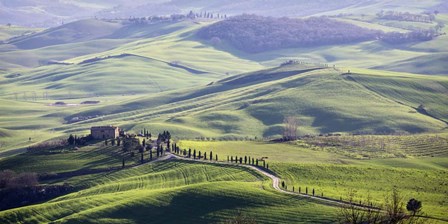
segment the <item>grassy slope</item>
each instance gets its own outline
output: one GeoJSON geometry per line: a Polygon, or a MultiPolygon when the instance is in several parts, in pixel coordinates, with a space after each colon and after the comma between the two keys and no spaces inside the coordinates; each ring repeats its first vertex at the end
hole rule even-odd
{"type": "Polygon", "coordinates": [[[33,28],[16,26],[12,26],[10,27],[5,25],[1,25],[0,28],[0,41],[5,41],[13,37],[29,34],[33,32],[38,32],[42,30],[42,29],[37,28],[33,28]]]}
{"type": "MultiPolygon", "coordinates": [[[[223,221],[235,215],[235,210],[240,209],[245,213],[256,218],[259,222],[268,223],[290,223],[305,222],[310,219],[316,222],[327,222],[334,220],[335,208],[313,203],[306,200],[293,198],[280,195],[269,190],[264,190],[267,184],[261,176],[242,168],[218,165],[204,165],[186,162],[163,162],[108,174],[97,175],[89,181],[84,182],[85,189],[41,204],[0,212],[0,219],[4,222],[46,222],[55,221],[63,223],[81,222],[86,223],[146,223],[150,220],[154,223],[189,223],[193,222],[202,223],[223,221]],[[316,209],[325,212],[320,215],[315,214],[316,209]],[[174,216],[166,213],[176,211],[174,216]],[[302,208],[298,212],[297,207],[302,208]]],[[[82,181],[68,179],[67,182],[76,184],[82,181]]],[[[89,180],[89,176],[85,176],[83,180],[89,180]]]]}
{"type": "MultiPolygon", "coordinates": [[[[279,175],[286,183],[290,191],[294,185],[296,192],[300,186],[303,193],[308,186],[310,193],[313,187],[319,195],[323,192],[326,196],[337,199],[341,197],[346,198],[349,188],[358,191],[358,200],[366,200],[368,193],[372,196],[373,202],[379,204],[384,203],[384,197],[393,186],[398,186],[405,200],[414,197],[424,202],[423,211],[431,216],[443,218],[444,212],[448,206],[446,195],[448,189],[445,185],[447,173],[447,157],[443,156],[435,158],[427,157],[359,160],[344,156],[344,151],[330,152],[317,148],[313,148],[306,145],[279,144],[259,142],[229,141],[218,142],[214,141],[205,142],[189,141],[181,141],[179,145],[183,148],[190,148],[205,151],[211,151],[220,155],[221,160],[226,160],[227,155],[232,156],[248,156],[255,158],[268,157],[267,161],[270,168],[279,175]]],[[[433,147],[430,143],[418,151],[423,153],[433,147]]],[[[395,153],[400,152],[402,148],[397,148],[395,153]]],[[[402,138],[398,136],[394,138],[402,138]]]]}
{"type": "MultiPolygon", "coordinates": [[[[359,69],[351,69],[352,73],[348,75],[331,69],[317,67],[312,65],[293,65],[235,76],[206,86],[203,85],[209,81],[202,75],[190,74],[190,77],[199,77],[196,82],[194,78],[188,83],[183,82],[184,70],[176,68],[180,71],[178,77],[172,73],[161,76],[152,73],[149,77],[167,86],[158,85],[165,89],[199,85],[203,87],[169,91],[145,96],[105,97],[98,106],[50,107],[46,105],[55,101],[21,102],[3,100],[11,107],[6,107],[2,122],[4,131],[37,129],[54,136],[66,133],[85,133],[91,125],[117,124],[126,129],[140,130],[146,128],[155,132],[168,129],[180,137],[197,137],[201,136],[226,138],[231,136],[270,137],[280,136],[284,116],[295,116],[300,119],[299,134],[337,132],[390,132],[397,131],[418,132],[443,130],[447,125],[440,120],[446,120],[446,97],[447,79],[442,76],[427,76],[359,69]],[[92,116],[97,118],[72,124],[60,124],[78,116],[92,116]],[[422,103],[430,116],[418,113],[415,108],[422,103]],[[37,116],[47,121],[44,126],[33,118],[37,116]],[[14,112],[20,104],[22,111],[18,114],[14,112]],[[168,75],[173,82],[162,82],[168,75]],[[19,120],[23,125],[18,125],[19,120]]],[[[60,83],[63,89],[57,91],[59,80],[54,80],[54,90],[49,91],[50,98],[59,91],[61,97],[67,96],[72,88],[71,95],[89,97],[89,87],[96,77],[88,74],[105,75],[111,79],[115,80],[111,75],[120,73],[102,73],[97,68],[86,74],[77,74],[74,66],[75,74],[69,73],[64,74],[60,83]],[[83,79],[92,81],[83,83],[83,79]],[[73,76],[63,77],[67,74],[73,76]]],[[[153,82],[142,82],[146,77],[136,70],[135,79],[131,76],[123,82],[118,77],[114,82],[104,84],[103,93],[111,93],[123,83],[134,83],[129,90],[120,88],[120,92],[155,91],[153,82]]],[[[25,76],[16,78],[24,84],[35,78],[43,82],[30,85],[45,89],[49,80],[62,76],[55,72],[53,75],[44,75],[33,77],[25,76]]],[[[127,59],[147,60],[136,57],[127,57],[123,60],[110,59],[91,65],[82,65],[85,70],[90,67],[99,68],[111,61],[118,63],[128,63],[127,59]]],[[[21,91],[31,89],[26,85],[8,88],[6,90],[17,89],[19,101],[24,99],[21,91]]],[[[161,65],[160,74],[164,74],[167,63],[152,61],[156,65],[161,65]]],[[[8,141],[6,148],[11,150],[13,139],[4,137],[2,141],[8,141]]],[[[14,98],[11,92],[3,92],[8,99],[14,98]]],[[[92,98],[65,101],[76,103],[92,98]]],[[[22,136],[23,142],[29,137],[22,136]]],[[[33,96],[28,92],[28,100],[33,96]]],[[[135,63],[136,68],[142,63],[135,63]]],[[[121,71],[119,67],[113,71],[121,71]]],[[[42,92],[37,92],[39,98],[42,92]]],[[[15,85],[11,83],[4,86],[15,85]]]]}
{"type": "MultiPolygon", "coordinates": [[[[138,124],[135,129],[145,127],[156,130],[158,125],[165,123],[167,128],[175,128],[179,136],[192,137],[203,136],[214,137],[226,135],[253,136],[273,136],[281,134],[283,118],[290,115],[298,117],[302,123],[299,129],[300,134],[334,132],[374,131],[379,132],[402,131],[415,132],[440,130],[447,126],[443,122],[416,112],[411,106],[416,107],[423,102],[428,102],[428,111],[433,111],[435,115],[444,120],[446,113],[444,95],[446,88],[446,78],[437,76],[427,77],[396,73],[390,73],[367,70],[360,71],[349,77],[363,77],[352,80],[331,69],[320,69],[309,72],[310,68],[296,65],[247,74],[218,82],[200,89],[165,93],[159,97],[154,96],[141,98],[124,104],[119,107],[104,107],[88,111],[79,115],[108,115],[103,118],[115,123],[126,124],[131,128],[133,123],[138,124]],[[396,83],[402,76],[408,79],[409,85],[397,87],[396,83]],[[407,97],[408,105],[396,103],[398,97],[407,97]],[[174,127],[184,127],[183,131],[174,127]],[[183,134],[191,130],[189,135],[183,134]],[[381,93],[380,88],[386,89],[381,93]]],[[[88,126],[97,123],[98,118],[74,125],[88,126]]]]}

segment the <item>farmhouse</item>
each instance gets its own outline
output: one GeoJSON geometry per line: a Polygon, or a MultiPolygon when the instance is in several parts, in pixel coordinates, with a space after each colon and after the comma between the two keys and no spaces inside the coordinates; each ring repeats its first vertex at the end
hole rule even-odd
{"type": "Polygon", "coordinates": [[[94,139],[110,139],[119,137],[120,128],[113,126],[97,126],[95,127],[91,127],[91,134],[94,139]]]}

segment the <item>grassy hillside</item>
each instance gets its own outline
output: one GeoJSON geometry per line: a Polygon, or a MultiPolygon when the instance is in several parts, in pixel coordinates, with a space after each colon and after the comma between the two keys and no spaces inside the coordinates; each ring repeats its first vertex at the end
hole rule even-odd
{"type": "Polygon", "coordinates": [[[10,25],[12,26],[3,25],[3,23],[0,27],[0,41],[6,41],[11,38],[18,36],[20,36],[30,34],[34,32],[38,32],[42,30],[42,29],[37,28],[33,28],[10,25]]]}
{"type": "MultiPolygon", "coordinates": [[[[221,80],[205,87],[188,90],[169,92],[156,96],[145,97],[118,106],[104,107],[88,111],[68,117],[69,120],[74,116],[101,116],[112,123],[122,124],[134,129],[145,127],[158,130],[158,126],[176,130],[180,137],[222,137],[235,135],[243,137],[248,136],[268,137],[279,136],[282,132],[282,125],[284,116],[295,116],[300,120],[299,133],[302,135],[306,134],[336,132],[365,132],[386,133],[403,131],[408,132],[440,131],[445,128],[446,102],[444,95],[447,79],[441,76],[428,77],[415,75],[367,70],[355,70],[350,74],[344,74],[331,68],[323,68],[310,65],[291,65],[257,72],[244,74],[221,80]],[[417,110],[420,104],[424,104],[427,113],[417,110]],[[407,81],[408,85],[396,84],[403,79],[407,81]],[[139,125],[134,128],[133,123],[139,125]]],[[[74,125],[88,126],[97,123],[99,119],[92,119],[74,125]]]]}
{"type": "Polygon", "coordinates": [[[445,95],[448,80],[443,76],[427,76],[352,68],[349,74],[333,69],[311,64],[296,64],[233,76],[213,82],[213,78],[218,76],[211,73],[197,74],[192,71],[202,71],[195,67],[180,66],[156,59],[132,55],[127,55],[117,58],[111,57],[91,63],[46,66],[42,72],[3,79],[2,85],[6,87],[2,93],[4,100],[10,107],[1,108],[3,112],[2,129],[16,138],[2,138],[4,150],[28,144],[28,137],[36,136],[32,140],[43,139],[37,136],[57,136],[72,133],[86,133],[91,126],[110,124],[120,125],[124,129],[137,131],[146,128],[155,132],[169,130],[182,138],[209,137],[224,139],[233,139],[234,137],[267,138],[280,137],[283,131],[283,118],[291,115],[299,119],[299,135],[336,132],[359,133],[439,132],[446,129],[447,116],[445,95]],[[95,99],[103,94],[108,96],[99,99],[100,103],[96,105],[79,105],[82,101],[95,99]],[[50,105],[59,99],[75,106],[55,107],[50,105]],[[36,115],[46,121],[45,125],[35,119],[36,115]],[[19,135],[19,131],[34,130],[27,134],[19,135]],[[44,93],[48,93],[49,99],[41,99],[44,93]],[[14,113],[20,105],[22,109],[19,113],[14,113]],[[37,101],[30,102],[36,93],[37,101]],[[125,70],[132,65],[135,70],[125,70]],[[184,77],[189,77],[186,83],[184,77]]]}
{"type": "Polygon", "coordinates": [[[311,203],[307,200],[288,197],[266,190],[267,184],[264,178],[251,171],[238,167],[219,165],[205,165],[188,162],[182,162],[170,161],[157,163],[105,174],[85,176],[64,180],[79,187],[82,183],[83,190],[40,204],[0,212],[0,219],[4,222],[52,222],[69,223],[73,222],[98,223],[146,223],[150,220],[155,223],[188,223],[195,222],[200,223],[221,222],[236,216],[236,210],[240,210],[246,215],[253,217],[259,222],[268,223],[276,223],[280,221],[286,223],[304,222],[309,219],[318,222],[328,222],[335,219],[336,208],[319,204],[311,203]],[[322,215],[315,214],[316,209],[326,212],[322,215]],[[172,211],[176,211],[174,215],[166,215],[172,211]],[[301,211],[296,211],[299,206],[301,211]]]}
{"type": "MultiPolygon", "coordinates": [[[[304,141],[299,141],[294,144],[286,144],[259,142],[235,141],[182,141],[178,144],[183,148],[190,148],[202,151],[211,151],[220,155],[222,160],[226,160],[227,156],[240,157],[249,156],[253,158],[267,157],[268,166],[285,181],[290,191],[294,187],[297,192],[300,186],[303,193],[308,186],[310,192],[313,187],[318,195],[323,194],[334,199],[345,198],[350,189],[357,191],[358,195],[356,200],[365,201],[369,193],[375,204],[383,204],[385,195],[389,193],[393,186],[397,186],[405,200],[416,198],[424,202],[423,211],[430,216],[444,218],[444,212],[448,206],[446,195],[448,189],[445,185],[448,165],[446,144],[447,140],[446,135],[438,136],[442,141],[434,141],[434,136],[426,135],[408,137],[392,136],[384,137],[391,139],[395,142],[405,141],[406,145],[390,145],[387,140],[387,152],[398,155],[394,158],[376,158],[359,160],[347,153],[349,149],[339,146],[329,137],[320,140],[329,144],[321,147],[316,147],[309,145],[304,141]],[[418,138],[420,143],[419,147],[408,151],[407,143],[413,138],[418,138]],[[433,157],[422,156],[434,148],[438,148],[443,152],[433,157]],[[410,155],[421,155],[416,157],[410,155]]],[[[370,156],[384,156],[383,152],[377,149],[370,156]]],[[[364,136],[356,137],[352,138],[361,138],[369,144],[372,139],[364,136]]],[[[360,154],[366,153],[361,149],[356,149],[351,153],[360,154]]],[[[351,144],[355,141],[351,140],[351,144]]]]}

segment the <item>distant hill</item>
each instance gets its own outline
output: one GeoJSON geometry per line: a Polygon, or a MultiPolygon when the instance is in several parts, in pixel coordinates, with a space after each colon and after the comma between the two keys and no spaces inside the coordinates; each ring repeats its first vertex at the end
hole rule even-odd
{"type": "Polygon", "coordinates": [[[49,29],[39,33],[34,34],[30,36],[20,37],[12,40],[8,43],[16,46],[21,49],[33,49],[53,45],[72,43],[96,39],[110,35],[122,27],[122,25],[118,23],[114,23],[90,19],[92,20],[82,20],[67,24],[54,28],[49,29]]]}
{"type": "Polygon", "coordinates": [[[412,0],[411,2],[402,0],[391,1],[379,0],[336,0],[332,1],[320,0],[315,1],[301,0],[250,0],[242,1],[220,0],[161,0],[148,2],[143,0],[126,1],[122,0],[98,1],[88,1],[84,0],[68,1],[57,0],[53,1],[49,0],[23,0],[19,1],[5,0],[0,0],[0,23],[4,24],[9,23],[20,25],[43,27],[50,27],[58,25],[64,22],[69,22],[81,19],[97,17],[104,18],[110,18],[123,17],[121,18],[152,16],[155,15],[167,15],[177,13],[185,13],[191,10],[234,15],[246,13],[253,13],[266,16],[277,16],[275,17],[287,16],[291,17],[329,14],[334,15],[347,12],[354,13],[376,12],[383,9],[388,10],[395,10],[424,11],[430,9],[437,9],[444,10],[445,6],[442,0],[430,1],[420,1],[412,0]]]}

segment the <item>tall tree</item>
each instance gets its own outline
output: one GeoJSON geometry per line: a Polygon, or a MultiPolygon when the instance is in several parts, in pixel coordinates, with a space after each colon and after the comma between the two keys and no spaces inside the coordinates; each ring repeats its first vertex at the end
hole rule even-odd
{"type": "Polygon", "coordinates": [[[297,131],[299,123],[297,119],[296,118],[292,116],[287,116],[289,117],[285,117],[283,123],[284,121],[284,131],[283,136],[284,140],[288,140],[288,141],[297,139],[297,131]]]}
{"type": "Polygon", "coordinates": [[[75,143],[75,139],[73,135],[71,133],[67,141],[69,145],[74,145],[75,143]]]}

